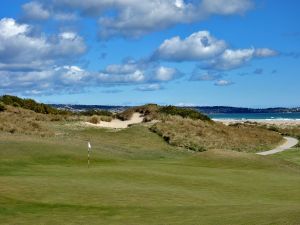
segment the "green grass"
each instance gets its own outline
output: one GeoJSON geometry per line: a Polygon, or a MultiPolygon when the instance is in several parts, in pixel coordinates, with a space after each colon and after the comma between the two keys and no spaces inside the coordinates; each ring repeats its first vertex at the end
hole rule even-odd
{"type": "Polygon", "coordinates": [[[296,148],[294,148],[287,151],[286,151],[273,155],[273,157],[279,158],[284,160],[289,161],[295,164],[298,164],[300,167],[300,147],[296,148]]]}
{"type": "Polygon", "coordinates": [[[300,220],[300,166],[295,163],[285,161],[295,156],[273,157],[266,157],[230,151],[211,151],[196,153],[173,147],[164,142],[160,137],[141,126],[136,126],[118,132],[102,129],[78,129],[74,126],[59,126],[63,135],[54,137],[40,138],[36,136],[0,133],[0,224],[47,224],[128,224],[132,225],[149,224],[196,224],[215,225],[222,224],[235,225],[281,224],[296,225],[300,220]],[[93,147],[91,165],[87,169],[86,156],[87,139],[91,141],[93,147]]]}

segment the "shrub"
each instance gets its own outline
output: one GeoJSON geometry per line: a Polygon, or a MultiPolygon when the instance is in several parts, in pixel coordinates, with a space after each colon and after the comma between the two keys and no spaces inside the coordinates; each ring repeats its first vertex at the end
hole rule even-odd
{"type": "Polygon", "coordinates": [[[131,108],[127,109],[124,111],[120,113],[119,113],[116,115],[118,119],[123,121],[130,120],[132,117],[136,109],[134,108],[131,108]]]}
{"type": "Polygon", "coordinates": [[[166,107],[161,107],[159,111],[161,113],[169,115],[178,115],[184,118],[189,118],[194,120],[199,119],[205,121],[211,121],[211,119],[207,116],[201,113],[196,110],[187,108],[183,108],[172,106],[164,106],[166,107]]]}
{"type": "Polygon", "coordinates": [[[3,102],[0,102],[0,112],[7,110],[6,109],[6,108],[3,102]]]}
{"type": "Polygon", "coordinates": [[[31,110],[37,113],[48,114],[60,114],[62,115],[71,114],[69,111],[61,110],[56,109],[48,105],[40,103],[38,103],[35,101],[31,99],[24,99],[14,96],[6,95],[4,95],[0,97],[0,101],[7,105],[10,105],[16,107],[20,107],[26,109],[31,110]]]}
{"type": "Polygon", "coordinates": [[[95,110],[94,109],[85,111],[79,113],[80,115],[89,116],[97,115],[100,116],[111,116],[112,118],[113,114],[113,113],[109,111],[105,110],[95,110]]]}
{"type": "Polygon", "coordinates": [[[100,121],[111,122],[113,118],[114,117],[108,116],[100,116],[100,121]]]}
{"type": "Polygon", "coordinates": [[[91,116],[93,117],[89,118],[88,122],[95,124],[98,124],[100,121],[98,117],[99,116],[91,116]]]}

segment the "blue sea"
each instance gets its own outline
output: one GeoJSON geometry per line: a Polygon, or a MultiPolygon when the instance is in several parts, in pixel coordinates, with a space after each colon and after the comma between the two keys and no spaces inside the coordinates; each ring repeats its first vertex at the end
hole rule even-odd
{"type": "Polygon", "coordinates": [[[300,112],[295,112],[297,113],[232,113],[208,114],[209,117],[213,119],[223,119],[246,120],[300,120],[300,112]]]}

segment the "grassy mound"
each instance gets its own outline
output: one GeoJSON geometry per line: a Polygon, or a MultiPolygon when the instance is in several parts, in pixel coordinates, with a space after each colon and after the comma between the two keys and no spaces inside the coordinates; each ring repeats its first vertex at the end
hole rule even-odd
{"type": "Polygon", "coordinates": [[[48,128],[49,126],[44,122],[52,120],[51,119],[51,118],[46,115],[42,114],[38,114],[30,110],[26,110],[21,108],[11,107],[13,106],[7,106],[5,111],[0,113],[0,131],[8,132],[14,134],[12,133],[32,134],[36,134],[42,136],[49,136],[53,135],[53,132],[48,128]]]}
{"type": "Polygon", "coordinates": [[[271,149],[271,148],[276,146],[282,139],[281,135],[275,132],[262,128],[240,124],[232,126],[226,126],[220,123],[198,120],[188,119],[176,116],[167,116],[160,122],[152,126],[151,130],[164,138],[169,143],[172,145],[187,148],[196,151],[202,151],[212,149],[226,149],[239,151],[252,152],[271,149]]]}

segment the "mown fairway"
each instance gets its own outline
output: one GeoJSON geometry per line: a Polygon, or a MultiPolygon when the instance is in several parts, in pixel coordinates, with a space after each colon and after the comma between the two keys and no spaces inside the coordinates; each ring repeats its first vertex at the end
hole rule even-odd
{"type": "Polygon", "coordinates": [[[53,138],[41,138],[30,136],[0,134],[0,224],[80,224],[84,225],[95,224],[193,224],[217,225],[222,224],[241,224],[245,225],[270,224],[300,224],[300,169],[299,160],[286,161],[300,156],[299,149],[295,149],[292,153],[282,153],[277,156],[266,157],[228,151],[211,151],[200,153],[189,152],[169,146],[159,137],[144,127],[138,126],[118,132],[96,129],[66,130],[64,135],[53,138]],[[91,168],[87,168],[86,155],[87,139],[91,140],[93,148],[91,168]]]}

